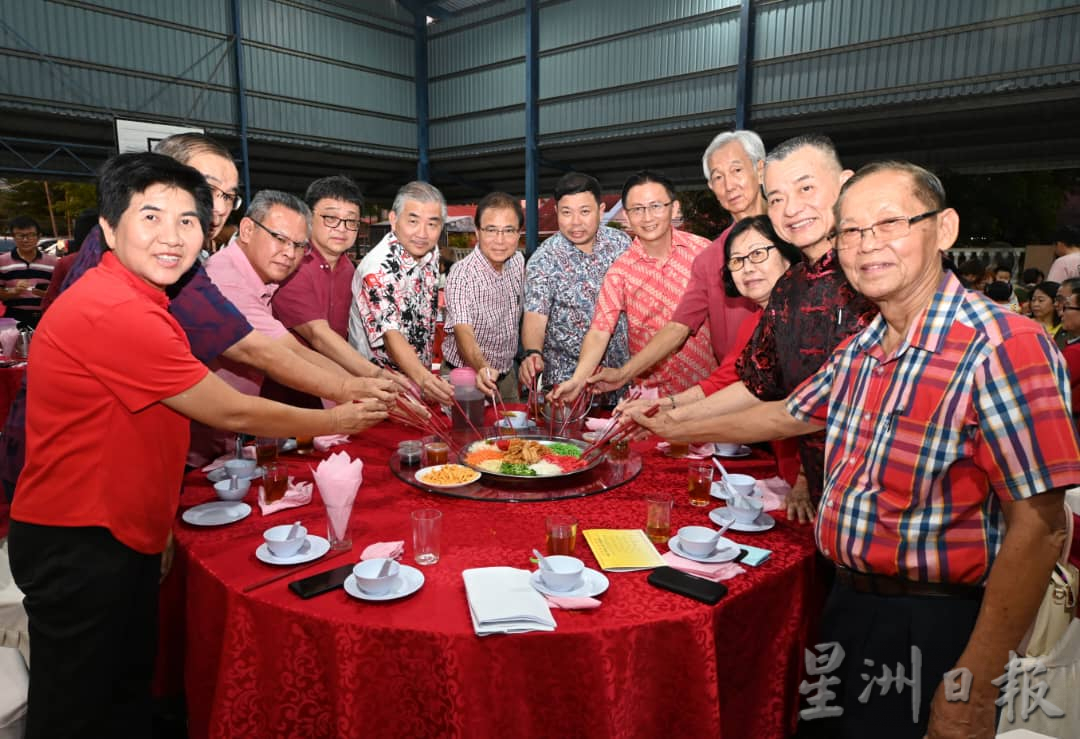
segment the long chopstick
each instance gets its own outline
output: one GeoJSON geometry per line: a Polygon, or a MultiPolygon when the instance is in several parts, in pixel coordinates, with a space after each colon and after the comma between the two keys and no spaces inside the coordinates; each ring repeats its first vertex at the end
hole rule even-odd
{"type": "Polygon", "coordinates": [[[351,553],[353,549],[351,549],[341,551],[328,557],[320,558],[311,562],[248,585],[243,588],[241,592],[246,593],[290,576],[346,554],[351,553]]]}

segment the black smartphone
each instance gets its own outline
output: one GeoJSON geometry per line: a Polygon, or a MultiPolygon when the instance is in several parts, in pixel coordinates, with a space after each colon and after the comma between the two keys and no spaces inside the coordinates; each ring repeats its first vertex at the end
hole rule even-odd
{"type": "Polygon", "coordinates": [[[346,579],[352,573],[354,565],[348,564],[333,569],[321,572],[315,575],[298,580],[289,583],[289,589],[303,599],[308,599],[343,586],[346,579]]]}
{"type": "Polygon", "coordinates": [[[725,585],[690,575],[670,567],[659,567],[648,576],[647,581],[653,586],[674,592],[711,605],[717,603],[728,591],[725,585]]]}

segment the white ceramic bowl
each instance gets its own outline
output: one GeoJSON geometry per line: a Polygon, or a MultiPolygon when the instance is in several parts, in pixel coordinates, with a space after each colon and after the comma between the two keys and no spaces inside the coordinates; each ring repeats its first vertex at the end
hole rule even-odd
{"type": "Polygon", "coordinates": [[[303,545],[307,536],[307,529],[303,526],[298,527],[296,536],[292,538],[287,538],[292,528],[292,524],[273,526],[264,532],[264,539],[270,551],[275,557],[286,558],[295,555],[303,545]]]}
{"type": "Polygon", "coordinates": [[[677,533],[680,543],[685,551],[696,556],[708,556],[714,552],[719,538],[719,532],[711,528],[702,526],[687,526],[679,529],[677,533]]]}
{"type": "Polygon", "coordinates": [[[583,561],[575,557],[563,555],[545,556],[546,561],[552,569],[548,570],[540,567],[540,578],[546,586],[552,590],[561,591],[573,590],[581,584],[584,567],[583,561]]]}
{"type": "Polygon", "coordinates": [[[736,522],[744,524],[749,524],[754,522],[763,511],[764,502],[761,498],[748,496],[734,496],[728,506],[736,522]]]}
{"type": "Polygon", "coordinates": [[[214,483],[214,488],[219,499],[226,501],[237,501],[243,499],[247,494],[251,484],[249,479],[243,478],[239,478],[235,489],[230,490],[231,478],[227,478],[218,482],[214,483]]]}
{"type": "Polygon", "coordinates": [[[506,412],[505,419],[509,424],[511,426],[515,428],[525,428],[528,424],[527,414],[523,411],[511,411],[506,412]]]}
{"type": "Polygon", "coordinates": [[[247,478],[251,476],[256,467],[256,461],[247,459],[233,459],[225,462],[224,466],[226,470],[226,474],[230,476],[236,476],[240,478],[247,478]]]}
{"type": "Polygon", "coordinates": [[[741,447],[741,444],[735,443],[714,442],[714,453],[724,456],[725,455],[733,455],[738,453],[741,447]]]}
{"type": "Polygon", "coordinates": [[[751,496],[755,494],[756,478],[749,475],[736,473],[727,474],[723,479],[725,484],[730,492],[735,495],[751,496]]]}
{"type": "Polygon", "coordinates": [[[380,571],[387,560],[383,557],[360,562],[353,569],[353,573],[359,588],[369,595],[380,595],[389,591],[398,578],[400,571],[400,565],[395,561],[391,560],[386,576],[378,577],[380,571]]]}

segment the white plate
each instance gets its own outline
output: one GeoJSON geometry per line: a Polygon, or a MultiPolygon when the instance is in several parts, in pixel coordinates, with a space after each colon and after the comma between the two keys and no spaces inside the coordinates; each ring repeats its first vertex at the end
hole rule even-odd
{"type": "Polygon", "coordinates": [[[672,552],[681,557],[702,563],[715,564],[731,561],[737,558],[740,550],[737,544],[723,537],[719,538],[716,549],[710,555],[704,556],[689,553],[682,546],[681,539],[676,535],[668,539],[668,547],[672,552]]]}
{"type": "MultiPolygon", "coordinates": [[[[776,522],[770,515],[762,512],[754,522],[747,524],[736,522],[732,523],[730,530],[747,533],[754,533],[766,531],[774,527],[776,522]]],[[[726,507],[721,507],[710,511],[709,516],[710,520],[717,525],[722,526],[732,521],[732,516],[726,507]]]]}
{"type": "MultiPolygon", "coordinates": [[[[221,481],[228,478],[227,472],[224,466],[215,469],[207,473],[207,479],[212,483],[221,481]]],[[[248,477],[238,477],[238,479],[245,479],[254,480],[262,477],[265,472],[264,467],[258,466],[254,470],[248,477]]]]}
{"type": "Polygon", "coordinates": [[[297,553],[289,557],[280,558],[271,553],[267,544],[263,542],[256,550],[255,555],[262,562],[274,565],[288,565],[299,564],[315,560],[325,555],[330,549],[329,541],[321,536],[309,535],[297,553]]]}
{"type": "Polygon", "coordinates": [[[182,519],[189,524],[199,526],[218,526],[233,523],[247,517],[251,512],[251,506],[244,502],[222,501],[214,501],[187,509],[182,515],[182,519]]]}
{"type": "Polygon", "coordinates": [[[422,587],[425,581],[425,577],[421,571],[414,567],[402,564],[399,571],[398,582],[386,593],[375,595],[367,593],[360,589],[356,582],[355,576],[350,574],[345,580],[344,589],[352,597],[369,601],[387,601],[405,597],[414,593],[422,587]]]}
{"type": "Polygon", "coordinates": [[[586,567],[583,572],[583,582],[581,586],[572,590],[558,591],[550,589],[540,579],[539,570],[533,572],[530,578],[531,586],[542,594],[558,597],[594,597],[601,594],[607,590],[609,583],[607,577],[599,571],[586,567]]]}
{"type": "Polygon", "coordinates": [[[746,445],[741,445],[734,452],[726,453],[722,453],[714,444],[714,449],[713,456],[716,456],[726,458],[742,458],[751,455],[752,449],[746,445]]]}
{"type": "Polygon", "coordinates": [[[480,477],[480,473],[462,465],[456,465],[471,473],[471,477],[466,481],[460,483],[446,484],[439,484],[428,481],[422,478],[430,472],[439,470],[448,465],[436,465],[422,468],[415,473],[415,478],[417,482],[430,487],[440,489],[452,489],[462,487],[476,482],[480,477]]]}

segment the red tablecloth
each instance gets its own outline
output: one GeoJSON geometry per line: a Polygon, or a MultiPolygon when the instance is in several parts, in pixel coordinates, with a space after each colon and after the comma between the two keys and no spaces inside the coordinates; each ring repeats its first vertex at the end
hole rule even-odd
{"type": "Polygon", "coordinates": [[[26,364],[13,367],[0,367],[0,428],[6,419],[12,403],[17,393],[26,371],[26,364]]]}
{"type": "MultiPolygon", "coordinates": [[[[823,597],[810,529],[782,519],[770,533],[729,535],[735,540],[773,549],[771,560],[726,583],[731,592],[714,608],[647,585],[645,572],[607,573],[611,584],[597,611],[554,611],[557,631],[478,638],[471,627],[461,572],[465,568],[500,565],[529,568],[530,549],[544,546],[544,516],[556,511],[577,516],[582,528],[643,528],[646,493],[663,489],[677,494],[672,527],[707,522],[707,508],[691,508],[686,497],[685,461],[667,459],[645,444],[646,468],[635,482],[597,496],[546,503],[504,504],[453,499],[410,488],[393,477],[386,462],[406,430],[382,426],[346,448],[366,464],[351,523],[354,553],[243,595],[242,588],[277,571],[253,557],[265,527],[301,519],[313,533],[325,532],[325,517],[317,493],[311,506],[262,517],[256,509],[248,519],[226,527],[201,529],[177,523],[178,564],[162,602],[167,615],[185,606],[187,642],[168,637],[165,644],[183,651],[191,737],[290,736],[319,737],[361,736],[518,737],[542,736],[767,738],[788,736],[796,723],[803,654],[823,597]],[[304,602],[287,590],[287,582],[356,559],[363,547],[375,541],[406,540],[405,562],[411,564],[410,510],[432,506],[444,511],[442,560],[422,569],[427,581],[418,593],[398,601],[375,603],[356,601],[340,590],[304,602]]],[[[190,475],[181,508],[207,501],[213,495],[200,473],[190,475]]],[[[760,475],[771,474],[771,460],[755,457],[729,466],[760,475]]],[[[289,458],[293,473],[310,478],[307,460],[289,458]]],[[[576,552],[592,567],[597,563],[581,538],[576,552]]]]}

